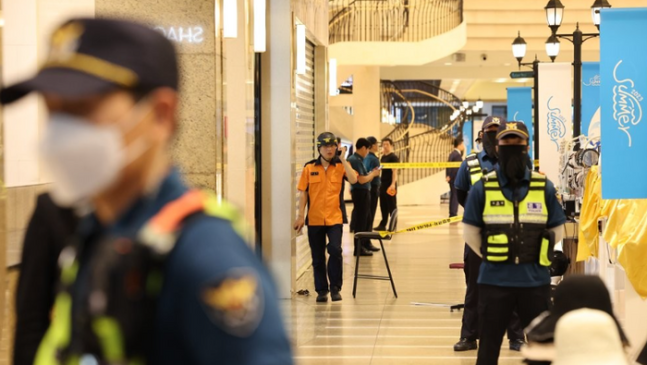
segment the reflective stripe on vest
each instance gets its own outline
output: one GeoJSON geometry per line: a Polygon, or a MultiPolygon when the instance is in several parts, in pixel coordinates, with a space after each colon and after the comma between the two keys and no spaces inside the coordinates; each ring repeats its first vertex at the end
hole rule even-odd
{"type": "MultiPolygon", "coordinates": [[[[229,221],[237,234],[243,238],[247,237],[247,225],[237,209],[220,199],[214,193],[197,190],[190,190],[178,199],[169,203],[144,225],[138,235],[139,242],[148,246],[159,254],[168,254],[174,246],[181,231],[183,221],[190,215],[202,211],[207,215],[229,221]]],[[[72,327],[72,296],[70,289],[76,280],[79,267],[74,247],[68,247],[60,254],[61,274],[60,281],[63,288],[57,295],[54,305],[52,323],[40,344],[34,361],[34,365],[78,365],[82,362],[79,354],[69,354],[61,360],[61,352],[70,346],[72,327]]],[[[127,359],[124,340],[119,322],[114,318],[107,316],[92,317],[91,326],[100,346],[103,356],[100,363],[117,364],[142,365],[146,362],[141,358],[127,359]]],[[[162,285],[160,278],[156,284],[149,281],[149,286],[156,287],[158,293],[162,285]]]]}
{"type": "MultiPolygon", "coordinates": [[[[483,220],[486,226],[494,226],[501,225],[509,228],[505,229],[513,230],[515,222],[515,210],[514,203],[508,200],[502,192],[496,171],[485,176],[484,180],[485,196],[483,215],[483,220]]],[[[525,198],[518,203],[518,215],[519,231],[523,230],[524,224],[535,226],[545,226],[548,220],[548,212],[545,199],[546,177],[533,171],[528,192],[525,198]]],[[[509,260],[510,243],[508,235],[503,232],[487,236],[485,244],[485,260],[492,262],[504,262],[509,260]]],[[[551,265],[548,255],[548,242],[542,239],[539,255],[539,263],[545,266],[551,265]]]]}
{"type": "Polygon", "coordinates": [[[466,157],[466,162],[469,169],[470,175],[470,180],[472,186],[481,179],[483,175],[481,166],[477,154],[471,154],[466,157]]]}
{"type": "MultiPolygon", "coordinates": [[[[483,219],[485,224],[514,224],[514,203],[505,198],[501,190],[495,171],[487,175],[488,179],[484,181],[485,193],[485,207],[483,213],[483,219]]],[[[545,200],[546,177],[533,171],[528,192],[523,201],[519,202],[519,223],[523,224],[527,223],[532,224],[545,224],[548,219],[548,213],[545,200]]]]}

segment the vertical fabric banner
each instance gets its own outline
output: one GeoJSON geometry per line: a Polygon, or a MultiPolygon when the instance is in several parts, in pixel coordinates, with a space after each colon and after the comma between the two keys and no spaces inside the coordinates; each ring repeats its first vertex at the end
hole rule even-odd
{"type": "Polygon", "coordinates": [[[597,112],[600,107],[600,66],[599,62],[584,62],[582,68],[582,103],[581,134],[589,136],[594,135],[600,136],[599,135],[598,131],[600,127],[600,114],[597,112]]]}
{"type": "Polygon", "coordinates": [[[647,92],[647,37],[647,8],[631,8],[629,9],[614,9],[602,11],[600,48],[601,64],[601,124],[602,160],[601,164],[602,178],[602,198],[607,199],[647,199],[647,169],[642,161],[647,154],[647,122],[643,121],[643,110],[646,105],[642,94],[647,92]]]}
{"type": "Polygon", "coordinates": [[[532,87],[512,87],[507,89],[507,120],[512,121],[520,121],[525,124],[529,131],[529,135],[530,155],[532,160],[534,160],[534,132],[532,116],[532,87]]]}
{"type": "Polygon", "coordinates": [[[572,75],[571,63],[539,63],[539,98],[538,102],[539,112],[538,134],[539,138],[539,156],[540,168],[555,185],[559,186],[559,164],[561,156],[560,149],[562,142],[572,140],[572,75]]]}
{"type": "Polygon", "coordinates": [[[467,155],[471,153],[473,149],[474,141],[475,137],[473,137],[472,129],[473,123],[470,119],[463,124],[463,128],[462,133],[465,146],[466,150],[466,154],[464,155],[467,155]]]}

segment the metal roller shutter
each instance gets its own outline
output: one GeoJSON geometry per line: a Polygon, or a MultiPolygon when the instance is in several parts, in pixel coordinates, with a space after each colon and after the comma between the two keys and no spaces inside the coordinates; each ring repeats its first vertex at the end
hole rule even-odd
{"type": "MultiPolygon", "coordinates": [[[[315,146],[315,118],[314,55],[315,45],[308,40],[306,43],[306,73],[303,75],[297,75],[296,84],[296,157],[295,173],[296,181],[298,183],[305,163],[315,158],[316,149],[315,146]]],[[[304,229],[304,234],[296,238],[296,254],[297,278],[301,277],[311,265],[311,258],[306,229],[304,229]]]]}

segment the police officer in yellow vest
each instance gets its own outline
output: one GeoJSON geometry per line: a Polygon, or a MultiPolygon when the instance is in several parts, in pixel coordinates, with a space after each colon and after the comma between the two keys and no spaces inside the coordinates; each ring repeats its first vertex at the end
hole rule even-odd
{"type": "MultiPolygon", "coordinates": [[[[493,172],[498,165],[498,155],[496,149],[496,134],[501,123],[506,121],[503,117],[489,116],[484,120],[481,131],[484,150],[468,155],[461,165],[456,177],[455,184],[459,204],[464,207],[469,192],[473,185],[481,179],[484,173],[493,172]]],[[[454,346],[454,351],[465,351],[478,349],[477,341],[479,337],[478,298],[478,287],[477,280],[482,259],[465,244],[464,255],[464,270],[466,282],[466,289],[460,339],[454,346]]],[[[519,351],[524,341],[524,334],[516,312],[508,326],[509,349],[519,351]]]]}
{"type": "MultiPolygon", "coordinates": [[[[174,45],[160,33],[147,26],[130,22],[107,19],[74,19],[60,26],[52,36],[50,55],[43,67],[32,79],[1,89],[0,101],[6,105],[34,91],[41,94],[50,113],[41,148],[43,159],[54,180],[50,194],[58,204],[92,212],[80,222],[79,231],[60,255],[61,277],[50,326],[40,345],[35,361],[36,365],[110,364],[157,364],[166,365],[189,364],[293,364],[290,345],[282,323],[274,285],[266,269],[244,240],[245,229],[238,213],[211,193],[188,188],[177,168],[171,163],[170,147],[177,129],[179,71],[174,45]]],[[[16,119],[4,123],[20,123],[16,119]]]]}
{"type": "Polygon", "coordinates": [[[469,246],[483,258],[478,280],[479,290],[480,342],[477,365],[497,365],[506,325],[516,309],[524,328],[537,316],[550,307],[550,277],[549,268],[554,244],[562,239],[566,217],[557,199],[555,187],[545,176],[531,171],[528,167],[528,130],[522,122],[510,121],[501,124],[496,135],[498,142],[499,168],[486,175],[472,187],[465,206],[464,222],[464,237],[469,246]]]}

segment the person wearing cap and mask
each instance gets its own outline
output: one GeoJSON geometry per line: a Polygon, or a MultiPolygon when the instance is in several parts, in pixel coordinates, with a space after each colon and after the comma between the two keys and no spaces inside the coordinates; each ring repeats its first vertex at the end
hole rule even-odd
{"type": "MultiPolygon", "coordinates": [[[[557,322],[569,312],[584,308],[594,309],[607,313],[614,320],[616,330],[624,347],[628,348],[630,344],[622,328],[613,311],[613,305],[607,287],[599,276],[589,275],[569,275],[557,286],[554,292],[552,308],[535,318],[526,329],[528,340],[528,345],[522,348],[522,353],[528,365],[550,365],[555,358],[555,335],[557,322]]],[[[578,338],[584,333],[578,329],[578,338]]]]}
{"type": "Polygon", "coordinates": [[[308,237],[311,253],[315,285],[315,289],[318,294],[315,302],[327,302],[329,292],[332,301],[340,301],[343,277],[342,244],[342,236],[343,220],[340,205],[340,195],[344,176],[352,184],[365,179],[357,174],[346,159],[346,147],[341,148],[341,154],[337,155],[339,147],[337,139],[331,132],[323,132],[317,138],[317,146],[319,157],[307,163],[304,167],[297,187],[298,193],[299,211],[293,228],[299,233],[306,224],[308,229],[308,237]],[[326,266],[326,248],[330,256],[326,266]],[[329,241],[326,245],[326,236],[329,241]]]}
{"type": "Polygon", "coordinates": [[[178,169],[171,164],[170,146],[177,129],[179,71],[174,45],[160,33],[144,25],[112,19],[72,19],[56,29],[51,40],[49,58],[35,77],[0,90],[0,102],[7,104],[36,91],[43,96],[49,115],[40,151],[54,182],[50,194],[55,203],[90,213],[82,219],[70,244],[63,249],[58,261],[61,271],[51,324],[38,349],[34,365],[67,364],[292,364],[292,350],[281,319],[275,287],[266,268],[244,240],[246,226],[236,210],[211,193],[187,188],[178,169]]]}
{"type": "Polygon", "coordinates": [[[499,165],[497,169],[485,175],[473,185],[466,202],[463,220],[465,241],[483,260],[479,270],[478,284],[479,298],[480,341],[476,365],[496,365],[507,325],[516,309],[524,329],[532,320],[550,307],[551,278],[549,270],[553,253],[554,244],[562,239],[566,217],[557,199],[554,185],[543,175],[531,171],[528,166],[529,136],[526,126],[522,122],[510,121],[501,123],[496,134],[499,165]]]}
{"type": "MultiPolygon", "coordinates": [[[[472,186],[481,179],[484,173],[493,172],[498,165],[498,155],[496,149],[496,133],[501,123],[505,121],[503,117],[490,116],[485,119],[479,135],[483,141],[484,149],[478,153],[468,155],[459,168],[454,182],[458,203],[465,208],[465,202],[472,186]]],[[[477,340],[479,336],[479,324],[478,307],[479,297],[477,280],[482,259],[465,243],[464,250],[464,271],[466,283],[466,289],[460,339],[454,346],[454,351],[465,351],[478,349],[477,340]]],[[[508,327],[508,334],[510,349],[519,351],[524,341],[523,329],[516,314],[512,318],[508,327]]]]}
{"type": "Polygon", "coordinates": [[[482,130],[478,132],[478,135],[475,141],[474,152],[477,153],[481,152],[483,149],[482,142],[483,132],[482,130]]]}

